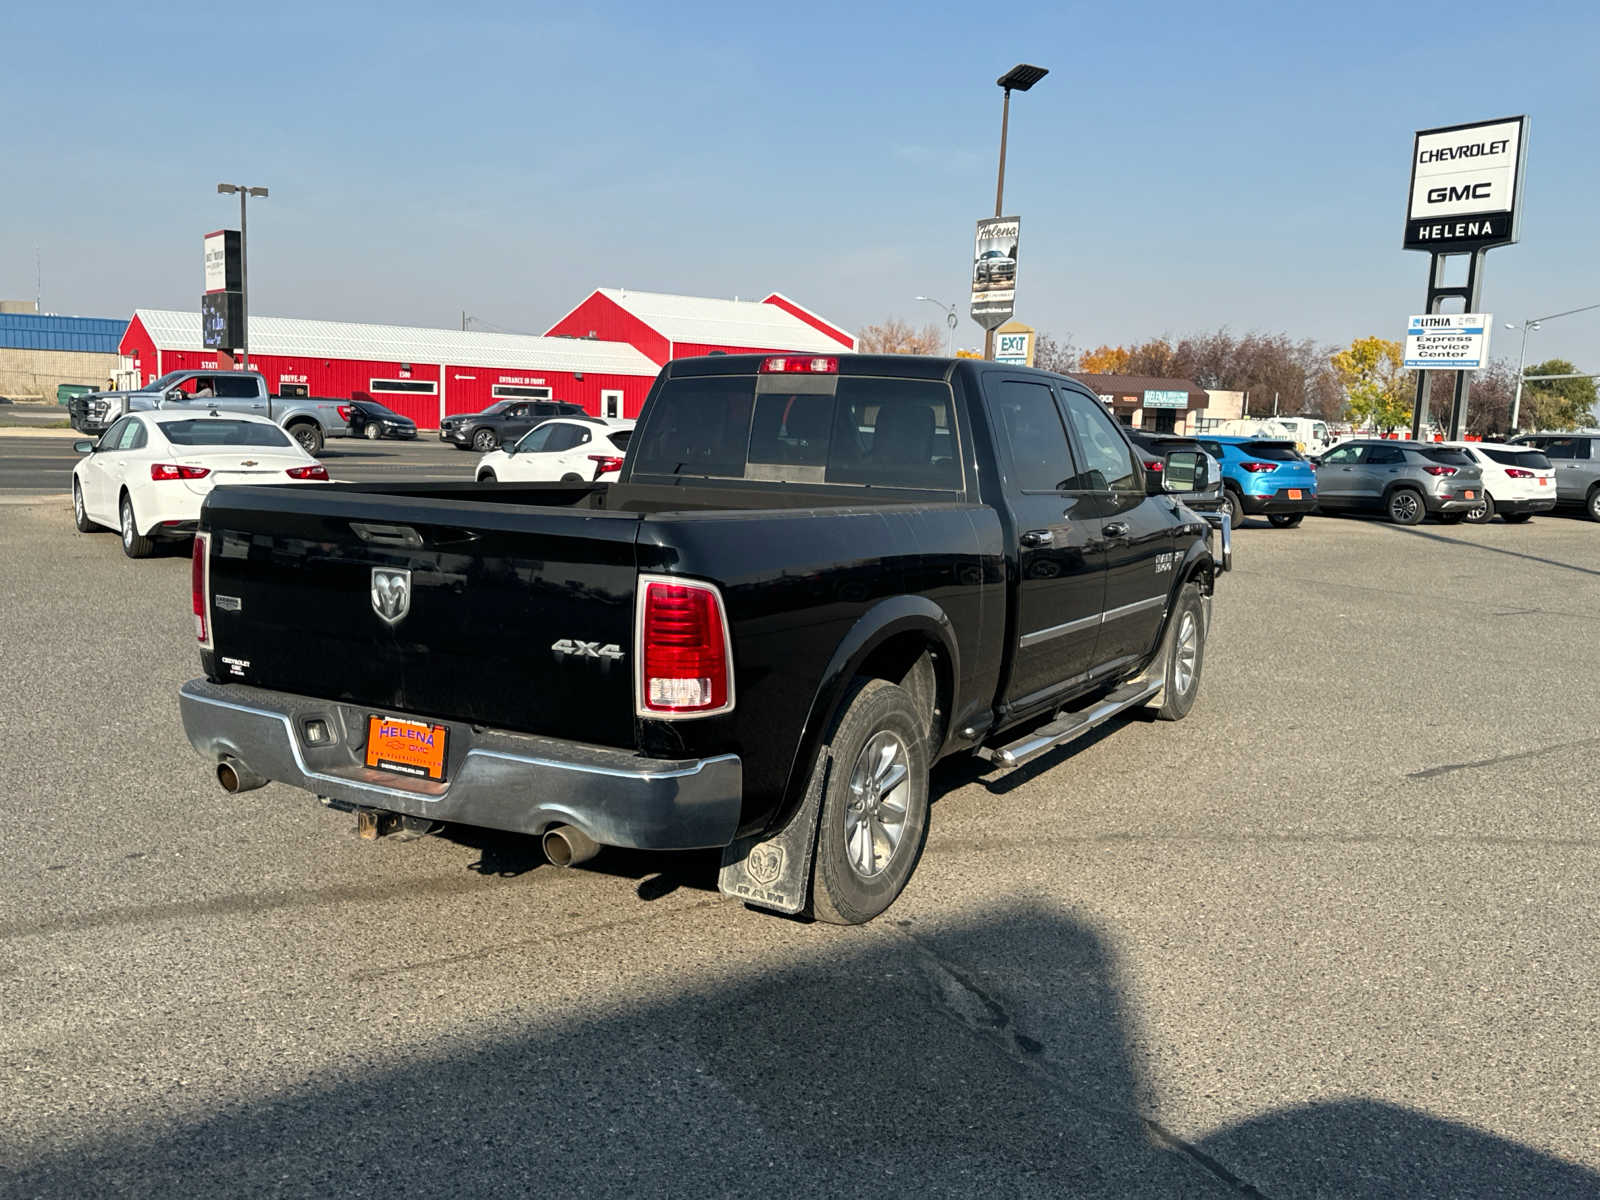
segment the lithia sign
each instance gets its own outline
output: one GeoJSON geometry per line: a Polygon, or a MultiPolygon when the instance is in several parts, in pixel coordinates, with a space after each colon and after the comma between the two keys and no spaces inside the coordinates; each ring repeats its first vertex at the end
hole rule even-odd
{"type": "Polygon", "coordinates": [[[1519,117],[1418,131],[1415,135],[1410,189],[1403,246],[1408,250],[1459,253],[1517,242],[1527,138],[1527,117],[1519,117]]]}

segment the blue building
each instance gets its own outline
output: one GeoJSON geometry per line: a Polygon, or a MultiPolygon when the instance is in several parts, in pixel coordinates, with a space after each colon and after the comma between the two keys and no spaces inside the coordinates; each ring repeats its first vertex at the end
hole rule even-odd
{"type": "Polygon", "coordinates": [[[118,366],[118,347],[128,324],[128,320],[61,316],[30,313],[0,313],[0,397],[55,401],[59,384],[73,384],[103,387],[113,378],[118,366]]]}

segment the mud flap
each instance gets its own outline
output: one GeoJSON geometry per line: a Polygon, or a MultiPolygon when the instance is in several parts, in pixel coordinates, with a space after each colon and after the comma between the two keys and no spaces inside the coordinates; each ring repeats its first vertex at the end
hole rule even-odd
{"type": "Polygon", "coordinates": [[[831,755],[823,747],[819,764],[823,769],[813,771],[808,790],[795,814],[783,828],[769,835],[737,839],[724,849],[718,883],[720,893],[754,906],[796,915],[806,908],[822,798],[832,763],[831,755]]]}

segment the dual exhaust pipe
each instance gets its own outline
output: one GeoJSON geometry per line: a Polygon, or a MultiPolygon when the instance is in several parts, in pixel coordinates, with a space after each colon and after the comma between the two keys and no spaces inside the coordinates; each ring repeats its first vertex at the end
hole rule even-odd
{"type": "MultiPolygon", "coordinates": [[[[544,855],[551,864],[558,867],[570,867],[589,861],[599,852],[600,846],[583,831],[571,825],[559,825],[548,829],[542,836],[541,843],[544,855]]],[[[216,765],[216,778],[224,792],[231,795],[263,787],[270,781],[252,770],[237,758],[224,757],[216,765]]]]}

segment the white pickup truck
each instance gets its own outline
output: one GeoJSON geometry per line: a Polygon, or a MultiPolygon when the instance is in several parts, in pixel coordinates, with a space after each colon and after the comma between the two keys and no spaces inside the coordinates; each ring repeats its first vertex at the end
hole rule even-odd
{"type": "Polygon", "coordinates": [[[167,373],[140,389],[93,392],[74,398],[67,407],[74,430],[98,436],[128,412],[192,407],[262,416],[277,422],[311,455],[319,454],[326,438],[350,436],[350,402],[324,398],[272,396],[263,375],[254,371],[185,370],[167,373]]]}

